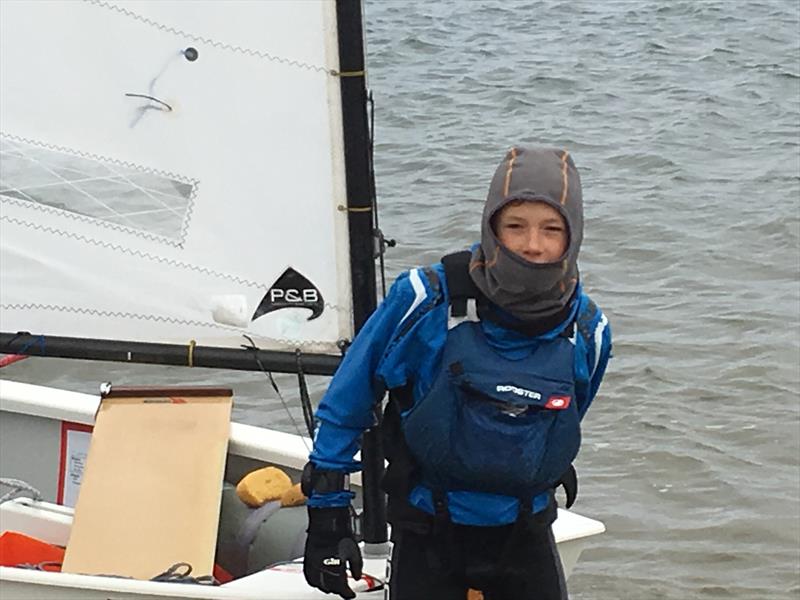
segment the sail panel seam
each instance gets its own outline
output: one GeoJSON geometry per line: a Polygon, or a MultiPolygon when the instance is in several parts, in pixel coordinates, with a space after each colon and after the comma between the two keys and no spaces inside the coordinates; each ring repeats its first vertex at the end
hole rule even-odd
{"type": "Polygon", "coordinates": [[[81,235],[3,215],[0,215],[0,220],[25,227],[74,239],[80,242],[143,258],[151,261],[201,273],[207,275],[223,279],[227,279],[249,287],[264,288],[264,284],[227,274],[214,271],[210,269],[154,255],[137,250],[128,249],[118,245],[89,238],[81,235]]]}
{"type": "Polygon", "coordinates": [[[264,59],[286,65],[335,76],[339,73],[324,66],[316,65],[293,59],[277,56],[264,51],[247,48],[204,37],[193,33],[162,24],[130,10],[101,0],[83,0],[86,2],[105,9],[113,11],[165,32],[189,38],[214,47],[264,59]]]}
{"type": "MultiPolygon", "coordinates": [[[[71,238],[83,243],[105,248],[110,250],[127,254],[155,262],[186,270],[194,271],[209,276],[229,280],[241,285],[262,290],[270,287],[268,285],[206,268],[136,250],[129,249],[118,245],[93,239],[77,234],[11,217],[0,215],[0,221],[5,221],[9,223],[65,237],[71,238]]],[[[350,314],[352,309],[325,302],[324,306],[330,310],[350,314]]]]}
{"type": "Polygon", "coordinates": [[[268,341],[286,346],[297,347],[315,346],[333,343],[329,340],[302,340],[266,337],[240,328],[230,327],[211,322],[207,322],[154,315],[93,309],[50,304],[26,303],[24,304],[0,304],[0,309],[26,311],[33,310],[59,312],[88,315],[106,318],[119,318],[132,320],[149,321],[197,327],[201,327],[226,331],[238,334],[246,333],[268,341]]]}

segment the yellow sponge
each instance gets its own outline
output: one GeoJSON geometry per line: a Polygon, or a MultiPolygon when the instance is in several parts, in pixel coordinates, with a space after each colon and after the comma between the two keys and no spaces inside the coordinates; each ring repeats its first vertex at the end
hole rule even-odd
{"type": "Polygon", "coordinates": [[[306,502],[306,498],[302,493],[300,484],[298,483],[284,492],[280,499],[282,507],[289,507],[302,505],[306,502]]]}
{"type": "Polygon", "coordinates": [[[288,475],[280,469],[275,467],[267,467],[250,472],[244,476],[237,485],[236,490],[238,497],[249,506],[258,507],[269,501],[277,500],[292,487],[292,482],[288,475]]]}

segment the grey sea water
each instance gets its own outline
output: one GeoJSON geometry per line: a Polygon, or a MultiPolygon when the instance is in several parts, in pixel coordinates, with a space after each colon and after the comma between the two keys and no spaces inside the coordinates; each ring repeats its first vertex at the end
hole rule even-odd
{"type": "MultiPolygon", "coordinates": [[[[376,169],[382,230],[399,243],[387,256],[388,277],[476,240],[482,201],[494,167],[511,143],[548,143],[569,149],[583,175],[587,231],[580,264],[585,287],[609,315],[615,338],[614,356],[600,393],[584,422],[584,445],[578,461],[582,489],[575,510],[605,522],[608,532],[592,541],[570,580],[571,597],[577,600],[800,599],[800,5],[793,1],[535,2],[507,1],[394,2],[366,0],[369,82],[376,100],[376,169]]],[[[234,386],[237,396],[236,419],[292,431],[292,421],[261,374],[160,368],[155,376],[164,382],[209,382],[234,386]]],[[[155,373],[151,368],[33,359],[5,368],[2,376],[95,392],[96,381],[136,382],[155,373]]],[[[324,391],[325,379],[314,379],[315,399],[324,391]]],[[[288,399],[293,379],[278,378],[288,399]]]]}
{"type": "Polygon", "coordinates": [[[587,220],[581,267],[586,288],[609,315],[615,337],[614,357],[600,394],[584,422],[584,446],[577,465],[582,476],[578,510],[605,521],[609,532],[592,543],[569,582],[574,599],[800,599],[800,121],[800,5],[794,2],[531,2],[367,3],[371,82],[377,101],[376,160],[384,230],[400,244],[390,256],[390,271],[435,259],[477,237],[481,204],[491,172],[511,143],[546,143],[569,149],[582,173],[587,220]]]}

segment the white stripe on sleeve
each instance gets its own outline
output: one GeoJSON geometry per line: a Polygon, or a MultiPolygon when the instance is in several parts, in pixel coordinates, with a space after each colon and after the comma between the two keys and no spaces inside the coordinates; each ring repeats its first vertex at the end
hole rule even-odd
{"type": "Polygon", "coordinates": [[[594,334],[595,349],[594,364],[590,378],[593,377],[599,363],[602,346],[603,333],[608,323],[607,317],[603,314],[601,319],[596,328],[594,334]]]}
{"type": "Polygon", "coordinates": [[[404,322],[425,299],[427,297],[427,293],[424,284],[421,279],[419,273],[419,269],[416,268],[409,271],[409,279],[412,285],[412,287],[415,293],[415,299],[401,320],[400,323],[404,322]]]}

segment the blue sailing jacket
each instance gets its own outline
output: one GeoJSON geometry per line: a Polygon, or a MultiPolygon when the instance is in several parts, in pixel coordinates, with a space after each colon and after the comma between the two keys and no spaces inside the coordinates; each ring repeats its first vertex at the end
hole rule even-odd
{"type": "MultiPolygon", "coordinates": [[[[439,278],[440,286],[432,286],[422,269],[413,269],[399,276],[387,296],[364,326],[347,352],[316,412],[317,427],[310,459],[318,468],[350,472],[360,470],[360,463],[354,459],[361,433],[376,424],[373,408],[387,390],[411,383],[413,406],[428,395],[442,370],[448,333],[449,302],[444,268],[440,263],[431,267],[439,278]]],[[[611,333],[605,316],[579,288],[576,293],[571,312],[564,322],[550,331],[536,337],[530,337],[487,320],[457,326],[453,331],[469,328],[471,335],[479,332],[484,343],[503,360],[527,362],[558,338],[571,345],[573,398],[569,399],[579,420],[584,416],[600,385],[611,351],[611,333]],[[564,332],[574,321],[579,331],[565,340],[564,332]]],[[[472,525],[497,525],[511,523],[516,519],[519,508],[519,495],[472,488],[447,491],[448,511],[453,522],[472,525]]],[[[411,504],[433,515],[432,482],[415,486],[408,498],[411,504]]],[[[314,495],[309,500],[310,507],[346,506],[353,498],[351,491],[314,495]]],[[[532,503],[535,513],[548,505],[550,492],[533,492],[532,503]]]]}

